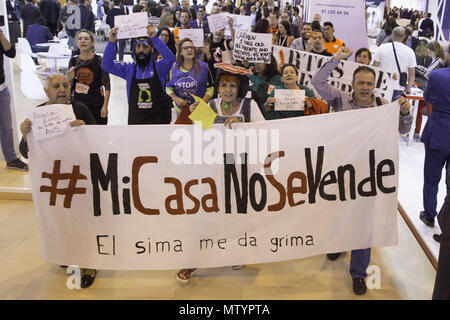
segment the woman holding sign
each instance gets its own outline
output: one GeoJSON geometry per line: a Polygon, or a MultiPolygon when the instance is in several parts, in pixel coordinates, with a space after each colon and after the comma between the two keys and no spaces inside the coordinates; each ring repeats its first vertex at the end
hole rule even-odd
{"type": "Polygon", "coordinates": [[[73,101],[81,102],[87,106],[95,118],[97,124],[107,124],[108,107],[110,94],[110,82],[109,73],[105,72],[101,67],[102,56],[95,54],[94,48],[94,36],[90,31],[83,29],[78,32],[75,37],[77,45],[80,50],[80,55],[72,57],[69,63],[69,70],[67,76],[71,84],[73,101]]]}
{"type": "Polygon", "coordinates": [[[200,97],[203,101],[208,102],[214,93],[213,80],[207,64],[204,62],[198,61],[195,56],[195,48],[192,41],[188,38],[180,40],[177,44],[177,51],[176,60],[170,72],[170,80],[166,86],[166,93],[172,98],[175,107],[184,112],[189,112],[189,106],[195,102],[193,95],[200,97]]]}
{"type": "MultiPolygon", "coordinates": [[[[250,70],[240,67],[227,64],[217,64],[218,70],[216,81],[216,89],[220,97],[209,102],[211,109],[218,114],[213,123],[223,123],[231,127],[232,123],[249,122],[255,122],[264,121],[264,118],[259,109],[255,101],[246,97],[249,87],[249,81],[247,75],[251,74],[250,70]]],[[[191,267],[190,269],[181,269],[177,274],[177,278],[180,282],[185,283],[189,282],[192,274],[196,269],[191,267]]],[[[197,104],[193,104],[190,108],[191,113],[195,110],[197,104]]],[[[242,266],[236,265],[231,268],[238,271],[242,266]]],[[[179,119],[184,115],[180,115],[179,119]]]]}
{"type": "Polygon", "coordinates": [[[254,68],[254,74],[249,76],[249,79],[251,82],[250,90],[252,91],[252,97],[257,103],[261,111],[264,112],[264,104],[267,100],[270,94],[275,87],[282,85],[281,78],[278,69],[277,63],[274,57],[272,55],[270,64],[259,63],[255,63],[254,68]]]}
{"type": "Polygon", "coordinates": [[[314,92],[310,89],[297,83],[298,75],[297,70],[293,64],[286,64],[282,67],[281,74],[281,78],[282,84],[274,88],[271,93],[264,106],[264,115],[266,120],[280,119],[308,115],[324,113],[328,113],[328,105],[319,99],[315,99],[314,92]],[[301,106],[297,106],[296,110],[276,110],[275,105],[276,104],[275,93],[278,90],[304,90],[306,98],[301,106]]]}
{"type": "Polygon", "coordinates": [[[289,48],[292,43],[295,39],[293,35],[291,35],[291,26],[289,22],[285,21],[281,21],[278,27],[279,32],[278,33],[278,45],[281,46],[289,48]]]}

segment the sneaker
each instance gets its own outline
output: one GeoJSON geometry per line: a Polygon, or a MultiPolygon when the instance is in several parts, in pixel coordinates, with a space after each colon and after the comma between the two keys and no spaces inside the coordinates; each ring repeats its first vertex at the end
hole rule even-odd
{"type": "Polygon", "coordinates": [[[425,216],[425,211],[421,211],[420,214],[420,220],[424,222],[424,224],[428,226],[429,227],[433,228],[434,226],[434,218],[429,218],[425,216]]]}
{"type": "Polygon", "coordinates": [[[364,278],[352,278],[353,282],[353,291],[355,295],[363,295],[366,293],[367,289],[366,285],[365,280],[364,278]]]}
{"type": "Polygon", "coordinates": [[[334,261],[343,253],[329,253],[328,255],[327,253],[327,258],[332,261],[334,261]]]}
{"type": "Polygon", "coordinates": [[[20,160],[21,159],[16,159],[10,162],[7,162],[7,168],[9,169],[13,169],[23,171],[28,171],[28,165],[20,160]]]}

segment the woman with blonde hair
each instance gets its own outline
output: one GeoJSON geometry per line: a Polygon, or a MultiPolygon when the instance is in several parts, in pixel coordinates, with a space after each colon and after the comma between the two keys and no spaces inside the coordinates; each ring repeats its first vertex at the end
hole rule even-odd
{"type": "Polygon", "coordinates": [[[69,62],[69,70],[67,76],[71,84],[73,101],[81,102],[88,107],[95,119],[97,124],[107,124],[108,107],[110,94],[110,82],[109,73],[105,72],[101,67],[102,56],[95,54],[94,41],[94,35],[85,28],[76,33],[75,40],[80,51],[80,54],[71,58],[69,62]]]}
{"type": "Polygon", "coordinates": [[[165,12],[161,15],[159,23],[157,26],[157,30],[161,30],[165,28],[172,28],[174,23],[174,17],[173,13],[169,12],[165,12]]]}

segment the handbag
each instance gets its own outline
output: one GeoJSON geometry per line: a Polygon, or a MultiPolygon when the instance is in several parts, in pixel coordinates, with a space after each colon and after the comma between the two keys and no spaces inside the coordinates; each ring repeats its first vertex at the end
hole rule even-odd
{"type": "Polygon", "coordinates": [[[395,49],[394,42],[392,42],[393,49],[396,62],[399,73],[399,82],[400,86],[406,87],[405,86],[407,85],[408,75],[406,72],[401,72],[401,71],[395,49]]]}

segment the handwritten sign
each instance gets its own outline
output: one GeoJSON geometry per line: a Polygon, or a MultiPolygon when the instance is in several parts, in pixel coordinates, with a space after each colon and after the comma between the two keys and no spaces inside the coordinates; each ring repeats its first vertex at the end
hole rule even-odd
{"type": "Polygon", "coordinates": [[[120,39],[137,38],[135,37],[147,36],[147,32],[148,18],[147,13],[143,12],[139,12],[141,13],[136,13],[128,15],[123,15],[115,16],[114,24],[118,29],[117,34],[117,38],[120,39]]]}
{"type": "Polygon", "coordinates": [[[203,47],[204,45],[204,36],[203,29],[179,29],[179,39],[181,40],[187,38],[191,39],[192,40],[194,47],[203,47]]]}
{"type": "Polygon", "coordinates": [[[274,93],[275,103],[275,111],[295,111],[304,110],[304,106],[305,92],[304,90],[279,89],[275,89],[274,93]]]}
{"type": "Polygon", "coordinates": [[[235,60],[246,61],[252,63],[270,63],[271,56],[272,40],[272,34],[267,34],[253,33],[248,31],[240,30],[236,30],[234,47],[233,52],[233,56],[235,60]]]}
{"type": "Polygon", "coordinates": [[[35,140],[40,140],[61,135],[65,132],[70,122],[76,119],[71,105],[57,104],[30,109],[26,117],[32,122],[32,129],[35,140]]]}
{"type": "Polygon", "coordinates": [[[210,30],[211,33],[213,33],[220,30],[225,29],[228,24],[228,13],[219,13],[221,14],[208,15],[207,18],[208,22],[208,26],[210,30]]]}
{"type": "MultiPolygon", "coordinates": [[[[242,30],[251,31],[251,16],[242,15],[231,14],[227,15],[233,19],[233,28],[236,30],[242,30]]],[[[231,31],[229,27],[229,25],[227,22],[225,33],[225,35],[231,36],[231,31]]]]}

